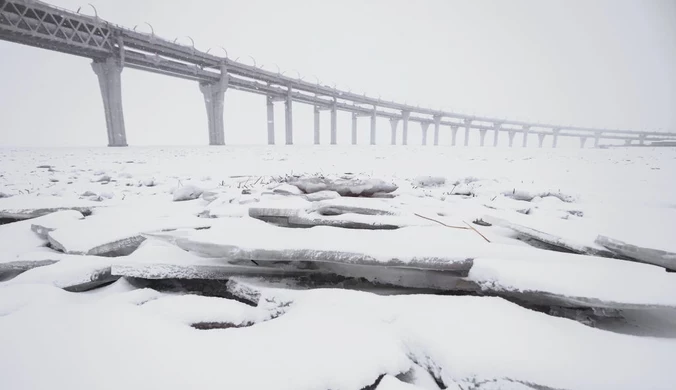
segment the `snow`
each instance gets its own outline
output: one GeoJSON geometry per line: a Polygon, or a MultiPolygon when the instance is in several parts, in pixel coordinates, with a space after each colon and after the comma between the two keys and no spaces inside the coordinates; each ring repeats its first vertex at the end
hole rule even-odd
{"type": "Polygon", "coordinates": [[[183,324],[190,325],[201,322],[220,323],[228,323],[240,326],[250,325],[256,322],[267,320],[268,316],[263,310],[249,306],[243,303],[225,298],[209,297],[194,295],[175,295],[158,298],[143,304],[142,309],[157,315],[183,324]]]}
{"type": "Polygon", "coordinates": [[[66,303],[28,307],[0,319],[0,333],[3,343],[0,358],[4,369],[3,382],[11,388],[65,388],[74,389],[159,387],[173,389],[196,386],[202,388],[275,389],[357,389],[372,383],[382,374],[397,375],[412,369],[411,356],[423,364],[431,358],[439,366],[442,379],[450,384],[474,378],[478,381],[507,378],[559,388],[592,389],[669,388],[676,377],[670,366],[676,350],[675,341],[622,335],[596,330],[571,321],[524,310],[499,298],[420,296],[380,297],[366,293],[335,290],[317,290],[292,294],[295,300],[286,313],[275,319],[246,328],[206,331],[192,329],[184,323],[201,317],[200,305],[175,317],[170,313],[180,305],[171,300],[150,307],[117,303],[66,303]],[[26,370],[40,367],[40,375],[30,375],[26,370]],[[341,337],[332,337],[327,329],[338,329],[341,337]],[[102,382],[100,378],[111,371],[115,373],[102,382]],[[122,355],[97,351],[124,351],[122,355]]]}
{"type": "Polygon", "coordinates": [[[180,201],[193,200],[198,198],[202,194],[203,190],[195,185],[186,185],[176,189],[173,194],[173,201],[180,201]]]}
{"type": "MultiPolygon", "coordinates": [[[[377,389],[437,389],[437,382],[449,389],[522,389],[544,386],[565,389],[672,389],[676,374],[670,365],[676,359],[676,274],[666,273],[662,267],[608,258],[540,250],[516,239],[517,233],[501,226],[482,227],[471,222],[490,214],[564,239],[566,245],[600,249],[594,242],[599,234],[637,246],[674,253],[673,232],[676,231],[676,158],[673,148],[616,148],[607,150],[449,148],[449,147],[162,147],[163,148],[7,149],[0,154],[0,218],[26,219],[59,210],[78,210],[87,216],[82,221],[78,215],[54,222],[40,219],[0,224],[0,259],[11,272],[0,282],[0,366],[2,367],[2,388],[35,389],[163,388],[164,389],[360,389],[382,377],[377,389]],[[300,260],[338,262],[315,264],[306,274],[329,272],[391,282],[389,297],[351,289],[315,288],[299,277],[272,287],[259,287],[258,307],[228,299],[160,290],[151,280],[126,279],[125,276],[188,278],[228,277],[228,291],[248,272],[289,272],[300,260]],[[598,329],[525,308],[500,297],[411,294],[413,284],[499,295],[520,303],[552,298],[558,305],[622,309],[623,322],[599,321],[598,329]],[[250,217],[315,217],[313,210],[329,205],[344,214],[324,217],[384,225],[396,220],[399,230],[352,230],[321,226],[304,229],[278,227],[250,217]],[[109,268],[115,283],[84,292],[64,291],[74,285],[86,285],[109,268]],[[112,249],[128,240],[130,256],[95,257],[98,248],[112,249]],[[47,247],[43,238],[30,227],[40,225],[48,230],[55,246],[79,254],[63,254],[47,247]],[[198,322],[233,324],[242,328],[201,330],[191,327],[198,322]],[[341,198],[391,190],[386,199],[341,198]],[[173,201],[187,187],[190,200],[173,201]],[[242,264],[256,257],[265,259],[259,266],[242,264]],[[302,195],[291,187],[306,178],[302,195]],[[290,264],[272,264],[274,260],[288,260],[290,264]],[[491,242],[467,227],[467,222],[491,242]]],[[[270,280],[285,279],[257,276],[271,286],[270,280]]]]}

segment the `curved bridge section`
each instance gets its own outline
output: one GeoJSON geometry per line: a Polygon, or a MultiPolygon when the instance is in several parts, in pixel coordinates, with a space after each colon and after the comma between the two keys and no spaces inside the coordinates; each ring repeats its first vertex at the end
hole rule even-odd
{"type": "Polygon", "coordinates": [[[396,144],[398,127],[402,132],[402,144],[407,145],[409,124],[414,122],[419,124],[424,145],[428,143],[428,130],[432,125],[434,146],[439,144],[439,132],[443,126],[451,129],[452,145],[456,144],[457,133],[461,128],[465,130],[464,144],[468,144],[470,132],[479,132],[481,146],[485,145],[488,131],[493,135],[493,145],[497,145],[500,133],[507,134],[511,147],[517,133],[524,133],[522,146],[527,147],[528,134],[537,134],[540,148],[548,136],[552,139],[552,147],[557,147],[558,137],[578,137],[582,148],[590,137],[597,147],[601,140],[624,140],[626,144],[668,140],[676,142],[676,134],[671,133],[577,127],[480,117],[417,107],[360,95],[293,78],[197,50],[192,46],[188,46],[119,26],[96,17],[83,15],[34,0],[0,0],[0,39],[92,59],[92,68],[98,77],[105,110],[109,146],[127,146],[121,95],[121,71],[126,67],[197,81],[204,98],[208,119],[209,144],[214,145],[225,145],[223,110],[225,92],[230,88],[266,96],[268,121],[267,129],[268,143],[274,144],[274,102],[285,102],[285,144],[293,144],[292,108],[294,102],[314,105],[314,144],[320,144],[319,114],[321,110],[329,110],[331,114],[331,144],[337,144],[337,110],[346,111],[352,114],[352,143],[357,144],[357,117],[370,116],[370,144],[374,145],[376,140],[376,117],[388,118],[391,124],[391,143],[396,144]]]}

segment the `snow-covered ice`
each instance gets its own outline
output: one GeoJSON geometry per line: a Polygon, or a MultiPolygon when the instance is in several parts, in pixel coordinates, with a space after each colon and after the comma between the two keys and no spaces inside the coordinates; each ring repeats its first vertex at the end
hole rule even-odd
{"type": "Polygon", "coordinates": [[[11,389],[195,388],[270,389],[429,389],[671,389],[676,380],[672,362],[676,359],[676,275],[652,264],[598,256],[617,254],[617,249],[603,246],[602,235],[642,249],[673,253],[676,224],[676,150],[668,148],[558,149],[412,147],[226,147],[179,148],[5,149],[0,155],[0,362],[0,387],[11,389]],[[565,313],[598,314],[597,328],[552,314],[565,313]],[[581,254],[557,252],[549,243],[581,254]]]}

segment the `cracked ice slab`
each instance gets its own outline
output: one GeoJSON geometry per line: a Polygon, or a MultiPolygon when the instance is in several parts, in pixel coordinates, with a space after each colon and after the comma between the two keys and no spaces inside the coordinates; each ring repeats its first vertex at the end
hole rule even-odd
{"type": "Polygon", "coordinates": [[[336,178],[312,177],[299,178],[289,181],[289,184],[296,186],[304,192],[309,194],[321,191],[334,191],[338,193],[342,196],[371,196],[377,193],[389,193],[394,191],[399,187],[395,184],[386,182],[382,179],[363,177],[354,177],[347,176],[336,178]]]}
{"type": "Polygon", "coordinates": [[[37,266],[50,264],[57,261],[55,252],[45,247],[49,241],[44,236],[37,233],[33,226],[47,226],[54,228],[68,224],[83,218],[80,212],[73,210],[62,210],[32,219],[19,221],[0,226],[0,274],[9,271],[23,271],[37,266]]]}
{"type": "Polygon", "coordinates": [[[481,219],[492,224],[509,228],[527,237],[577,253],[616,258],[620,256],[594,241],[597,234],[596,227],[590,225],[583,220],[566,220],[550,218],[542,218],[514,213],[495,213],[501,216],[486,215],[481,219]]]}
{"type": "Polygon", "coordinates": [[[70,291],[83,291],[88,290],[117,279],[118,278],[110,274],[112,258],[93,256],[83,256],[58,254],[56,263],[31,269],[19,275],[7,282],[7,284],[29,284],[34,283],[47,284],[70,291]]]}
{"type": "Polygon", "coordinates": [[[150,239],[143,242],[140,247],[129,256],[118,257],[116,262],[112,264],[111,274],[117,276],[132,277],[146,279],[189,279],[212,280],[224,280],[237,275],[267,275],[300,276],[315,273],[317,271],[297,269],[288,267],[264,267],[252,265],[229,264],[217,259],[199,257],[168,243],[154,239],[150,239]]]}
{"type": "Polygon", "coordinates": [[[477,245],[484,240],[472,231],[432,227],[411,227],[394,230],[356,230],[321,226],[304,229],[289,229],[273,226],[260,221],[239,219],[234,221],[221,221],[211,229],[178,236],[172,240],[180,247],[206,257],[215,257],[227,260],[250,259],[264,261],[311,261],[384,266],[402,266],[415,268],[465,272],[470,268],[471,260],[463,253],[455,254],[458,246],[477,245]]]}
{"type": "Polygon", "coordinates": [[[106,213],[92,216],[84,220],[72,223],[48,233],[49,242],[56,249],[69,254],[99,255],[123,252],[129,252],[137,247],[145,239],[141,234],[146,233],[187,228],[205,228],[211,226],[211,220],[186,214],[182,215],[145,215],[141,211],[137,214],[125,213],[116,214],[112,213],[106,213]]]}
{"type": "Polygon", "coordinates": [[[664,307],[676,308],[676,275],[667,273],[663,269],[650,265],[615,259],[554,252],[525,247],[522,256],[500,256],[475,258],[467,280],[475,283],[485,292],[521,298],[535,304],[611,308],[631,308],[664,307]]]}
{"type": "Polygon", "coordinates": [[[609,237],[599,235],[595,242],[615,252],[627,257],[638,260],[642,262],[657,265],[672,270],[676,271],[676,252],[674,252],[635,245],[630,242],[626,242],[609,237]]]}
{"type": "MultiPolygon", "coordinates": [[[[676,275],[665,273],[660,267],[622,260],[548,251],[530,247],[486,242],[473,231],[438,227],[410,227],[393,230],[356,230],[327,227],[315,227],[307,229],[292,229],[276,227],[257,220],[239,219],[235,221],[222,221],[210,229],[166,235],[163,239],[173,241],[180,247],[203,256],[226,260],[287,261],[308,261],[322,263],[336,263],[348,266],[375,266],[368,271],[379,277],[377,267],[385,267],[445,271],[461,276],[469,271],[468,281],[484,291],[510,295],[519,294],[527,298],[533,293],[538,298],[551,296],[570,305],[579,305],[591,307],[636,307],[655,306],[676,307],[676,275]]],[[[401,285],[411,280],[405,275],[401,275],[401,285]]],[[[448,290],[456,287],[448,280],[448,290]]],[[[389,275],[391,281],[396,275],[389,275]]],[[[345,270],[332,270],[337,273],[345,270]]]]}
{"type": "Polygon", "coordinates": [[[49,214],[57,211],[72,210],[85,214],[90,214],[93,208],[102,207],[101,203],[77,198],[50,196],[18,195],[6,198],[0,198],[0,218],[19,219],[27,219],[34,218],[49,214]]]}

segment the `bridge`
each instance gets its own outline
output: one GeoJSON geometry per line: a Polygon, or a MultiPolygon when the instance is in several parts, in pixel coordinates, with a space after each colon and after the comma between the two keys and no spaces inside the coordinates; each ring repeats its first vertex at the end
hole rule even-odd
{"type": "Polygon", "coordinates": [[[127,146],[121,92],[121,71],[127,67],[195,81],[204,97],[208,119],[209,145],[225,145],[223,109],[225,92],[230,88],[266,96],[267,105],[267,143],[275,145],[274,103],[285,102],[285,144],[293,145],[293,102],[314,105],[314,144],[320,144],[320,111],[329,110],[331,114],[330,144],[337,144],[337,110],[352,113],[351,142],[357,144],[357,117],[370,117],[370,145],[376,144],[376,117],[388,118],[391,125],[391,144],[396,144],[398,126],[401,121],[402,144],[408,145],[409,124],[416,123],[421,127],[423,145],[427,145],[429,128],[433,126],[433,144],[438,145],[442,126],[450,128],[454,147],[459,129],[465,129],[464,145],[468,146],[470,132],[479,132],[480,145],[485,146],[487,133],[492,132],[493,145],[497,146],[500,133],[507,134],[510,148],[517,133],[523,133],[523,147],[527,146],[529,134],[537,134],[540,148],[548,136],[552,138],[552,147],[556,147],[559,137],[577,137],[582,148],[590,137],[597,148],[602,140],[623,140],[628,145],[635,142],[642,145],[652,141],[676,141],[676,133],[593,128],[536,123],[468,115],[413,106],[357,94],[287,76],[235,61],[228,58],[196,50],[194,44],[189,46],[163,39],[152,33],[139,32],[110,23],[95,16],[89,16],[59,8],[37,0],[0,0],[0,39],[4,40],[91,59],[93,70],[98,77],[104,107],[109,146],[127,146]]]}

